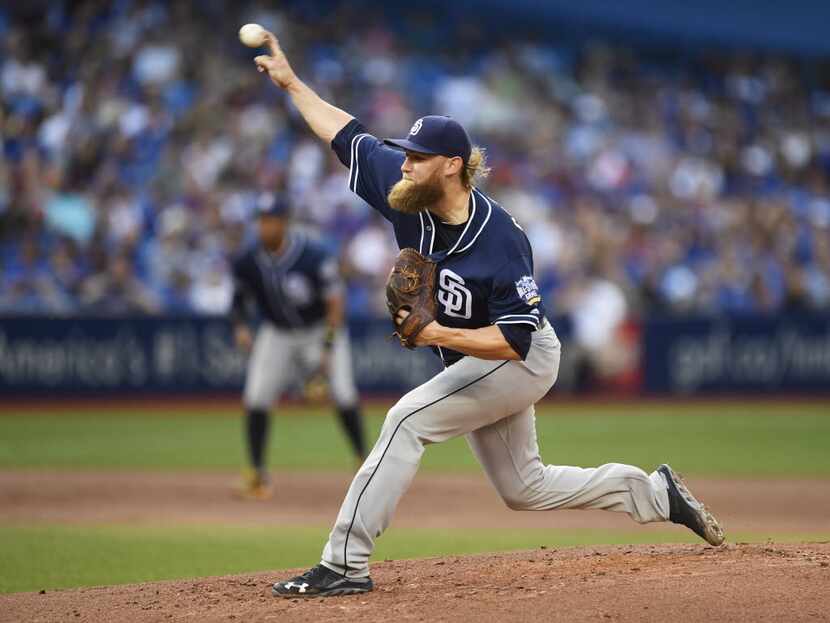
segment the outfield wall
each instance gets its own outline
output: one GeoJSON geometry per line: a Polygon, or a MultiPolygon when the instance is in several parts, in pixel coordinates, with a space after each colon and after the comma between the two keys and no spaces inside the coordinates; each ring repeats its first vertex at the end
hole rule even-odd
{"type": "MultiPolygon", "coordinates": [[[[181,316],[159,317],[144,316],[128,318],[54,318],[8,317],[0,319],[0,395],[39,395],[47,391],[50,395],[152,394],[190,394],[238,391],[243,383],[247,356],[233,345],[230,324],[223,318],[181,316]]],[[[356,378],[363,392],[398,392],[421,383],[440,369],[440,362],[427,351],[405,352],[396,341],[389,340],[391,329],[388,322],[369,320],[351,322],[352,350],[356,378]]]]}
{"type": "MultiPolygon", "coordinates": [[[[68,318],[7,317],[0,319],[0,395],[13,396],[51,395],[190,394],[238,391],[244,378],[246,357],[233,346],[229,324],[224,319],[200,317],[68,318]]],[[[775,393],[830,393],[830,316],[756,316],[735,318],[652,319],[639,326],[641,361],[638,375],[639,391],[650,394],[775,393]]],[[[356,380],[363,393],[397,394],[410,389],[440,370],[440,363],[428,350],[405,351],[390,337],[391,330],[387,319],[350,322],[356,380]]],[[[567,322],[554,322],[565,346],[564,363],[568,366],[567,322]]]]}
{"type": "Polygon", "coordinates": [[[717,393],[730,392],[799,393],[830,393],[830,316],[781,315],[704,318],[698,317],[649,320],[642,327],[644,391],[654,393],[717,393]]]}

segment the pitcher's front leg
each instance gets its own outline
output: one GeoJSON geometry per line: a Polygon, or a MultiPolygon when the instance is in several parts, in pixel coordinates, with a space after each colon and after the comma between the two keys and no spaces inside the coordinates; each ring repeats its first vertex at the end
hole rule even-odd
{"type": "Polygon", "coordinates": [[[326,545],[323,550],[322,563],[329,568],[350,577],[368,576],[368,560],[374,548],[374,541],[388,526],[397,504],[410,485],[417,471],[424,449],[424,443],[410,420],[418,415],[402,400],[388,412],[378,440],[352,481],[326,545]]]}

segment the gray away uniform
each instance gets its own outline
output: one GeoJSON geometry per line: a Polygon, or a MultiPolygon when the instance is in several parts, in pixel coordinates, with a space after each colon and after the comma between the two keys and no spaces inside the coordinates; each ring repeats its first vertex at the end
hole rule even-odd
{"type": "MultiPolygon", "coordinates": [[[[516,221],[491,198],[474,188],[469,203],[469,221],[460,227],[446,226],[428,212],[408,216],[390,209],[385,192],[400,179],[404,153],[386,146],[352,120],[331,143],[342,162],[350,168],[349,186],[392,223],[399,246],[414,248],[438,261],[437,280],[438,320],[442,325],[474,329],[496,324],[524,360],[498,361],[485,360],[438,348],[446,369],[402,397],[389,411],[376,444],[352,482],[322,554],[322,565],[349,577],[368,576],[368,561],[376,539],[389,524],[396,505],[414,477],[426,445],[464,435],[474,454],[508,507],[519,510],[600,509],[625,512],[640,523],[668,520],[670,513],[666,479],[656,471],[649,474],[637,467],[614,463],[588,469],[544,464],[540,457],[535,428],[534,404],[548,392],[556,380],[560,361],[560,343],[547,320],[533,276],[532,253],[526,237],[516,221]]],[[[416,122],[411,137],[421,127],[416,122]]]]}
{"type": "MultiPolygon", "coordinates": [[[[254,302],[262,318],[248,363],[243,399],[247,414],[248,444],[252,466],[265,478],[265,449],[268,432],[267,412],[290,384],[305,381],[320,368],[325,349],[327,298],[343,292],[336,259],[302,233],[290,231],[284,249],[277,255],[260,246],[250,249],[234,262],[235,291],[232,315],[235,323],[245,322],[246,302],[254,302]]],[[[345,327],[338,330],[330,346],[326,372],[331,396],[337,407],[338,415],[356,455],[362,459],[366,455],[364,437],[358,403],[359,397],[354,381],[348,332],[345,327]]]]}

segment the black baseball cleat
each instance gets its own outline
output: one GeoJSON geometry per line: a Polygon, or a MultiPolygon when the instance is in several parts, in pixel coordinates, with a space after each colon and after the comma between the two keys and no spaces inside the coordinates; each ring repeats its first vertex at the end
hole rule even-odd
{"type": "Polygon", "coordinates": [[[716,547],[724,542],[724,532],[717,520],[702,503],[697,500],[691,493],[680,476],[674,472],[668,464],[662,464],[656,470],[666,478],[670,511],[670,521],[686,526],[710,544],[716,547]]]}
{"type": "Polygon", "coordinates": [[[272,588],[272,595],[285,598],[304,597],[320,597],[345,595],[369,592],[373,589],[373,583],[370,577],[351,578],[329,569],[320,563],[303,574],[287,581],[275,583],[272,588]]]}

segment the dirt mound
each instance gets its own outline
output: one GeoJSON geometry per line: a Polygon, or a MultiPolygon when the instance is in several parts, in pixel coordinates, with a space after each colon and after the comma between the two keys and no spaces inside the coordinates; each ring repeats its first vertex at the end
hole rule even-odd
{"type": "Polygon", "coordinates": [[[270,597],[270,583],[294,573],[289,571],[39,593],[23,593],[0,596],[0,621],[75,621],[79,622],[198,621],[202,622],[255,621],[358,621],[365,623],[396,621],[471,621],[487,619],[502,621],[805,621],[830,620],[830,543],[813,543],[793,545],[729,545],[719,548],[683,545],[571,548],[464,557],[380,562],[371,567],[377,590],[367,595],[309,600],[287,600],[270,597]]]}

